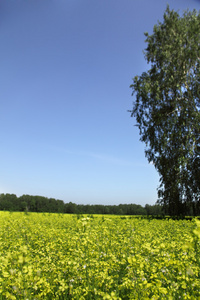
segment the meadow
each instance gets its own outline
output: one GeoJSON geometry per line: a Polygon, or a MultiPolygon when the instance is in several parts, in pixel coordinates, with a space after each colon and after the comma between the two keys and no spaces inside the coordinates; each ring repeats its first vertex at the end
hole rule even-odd
{"type": "Polygon", "coordinates": [[[196,220],[191,221],[185,220],[151,220],[139,218],[102,215],[74,215],[64,214],[9,212],[0,212],[0,299],[75,299],[79,300],[88,299],[184,299],[200,299],[200,221],[196,220]]]}

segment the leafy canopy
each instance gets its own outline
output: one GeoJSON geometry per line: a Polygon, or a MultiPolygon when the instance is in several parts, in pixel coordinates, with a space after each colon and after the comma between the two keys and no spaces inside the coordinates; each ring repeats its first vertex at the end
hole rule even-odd
{"type": "Polygon", "coordinates": [[[163,204],[167,213],[174,214],[185,214],[192,208],[194,214],[199,209],[200,181],[200,67],[200,13],[187,11],[181,16],[175,10],[170,10],[168,6],[164,14],[163,21],[154,26],[152,36],[145,32],[147,47],[144,53],[148,64],[150,64],[150,69],[139,76],[134,76],[131,88],[136,96],[131,113],[136,119],[142,141],[146,144],[145,154],[149,162],[152,162],[159,173],[160,177],[160,189],[158,190],[159,202],[163,204]]]}

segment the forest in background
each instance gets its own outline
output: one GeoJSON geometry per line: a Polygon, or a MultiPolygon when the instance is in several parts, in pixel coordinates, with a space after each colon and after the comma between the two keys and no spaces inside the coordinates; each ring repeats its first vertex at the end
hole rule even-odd
{"type": "Polygon", "coordinates": [[[138,204],[129,204],[109,205],[91,204],[93,205],[85,204],[77,204],[70,202],[66,203],[62,200],[40,196],[23,195],[18,197],[14,194],[5,194],[1,193],[0,196],[0,210],[9,211],[49,212],[50,213],[61,213],[84,214],[104,214],[127,215],[162,215],[162,207],[159,205],[152,205],[146,204],[145,207],[138,204]]]}

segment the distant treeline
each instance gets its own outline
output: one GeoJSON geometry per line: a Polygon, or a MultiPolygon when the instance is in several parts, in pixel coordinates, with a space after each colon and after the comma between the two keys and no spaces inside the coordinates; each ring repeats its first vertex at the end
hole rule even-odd
{"type": "Polygon", "coordinates": [[[39,212],[62,213],[87,214],[104,214],[127,215],[162,215],[162,207],[159,205],[150,205],[146,204],[145,207],[137,204],[131,204],[109,205],[89,205],[77,204],[70,202],[65,204],[63,200],[59,200],[52,198],[48,198],[43,196],[39,196],[23,195],[18,197],[14,194],[0,194],[0,210],[11,211],[20,211],[39,212]]]}

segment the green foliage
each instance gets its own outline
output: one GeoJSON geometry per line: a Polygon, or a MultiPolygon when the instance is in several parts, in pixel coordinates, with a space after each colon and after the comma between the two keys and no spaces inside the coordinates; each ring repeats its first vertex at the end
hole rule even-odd
{"type": "MultiPolygon", "coordinates": [[[[131,204],[109,205],[81,205],[70,202],[65,204],[62,200],[57,200],[53,198],[49,198],[41,196],[23,195],[19,197],[13,194],[0,194],[0,210],[15,211],[38,212],[46,212],[63,213],[84,214],[105,214],[128,215],[147,215],[147,210],[145,206],[145,208],[140,205],[135,204],[131,204]]],[[[157,215],[161,214],[161,206],[157,205],[147,205],[149,213],[153,215],[157,215]]]]}
{"type": "Polygon", "coordinates": [[[165,12],[163,21],[154,26],[152,35],[145,33],[147,46],[145,53],[145,57],[151,68],[140,76],[135,76],[131,87],[136,96],[131,115],[136,117],[137,125],[139,129],[141,137],[141,141],[145,142],[146,146],[145,154],[149,162],[153,163],[160,176],[160,188],[158,191],[159,203],[163,204],[165,211],[171,215],[199,214],[200,210],[200,131],[199,127],[200,121],[200,13],[186,11],[182,17],[176,12],[168,7],[165,12]]]}

